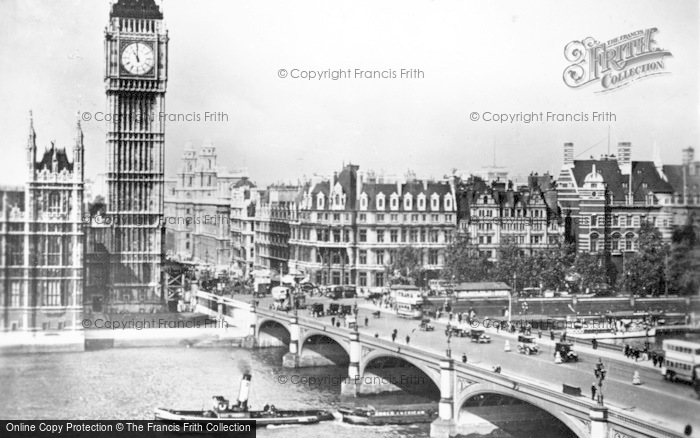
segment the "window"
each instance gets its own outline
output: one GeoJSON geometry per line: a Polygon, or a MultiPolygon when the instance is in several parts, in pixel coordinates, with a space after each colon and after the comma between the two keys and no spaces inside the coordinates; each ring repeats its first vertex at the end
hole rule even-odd
{"type": "Polygon", "coordinates": [[[335,222],[339,222],[340,220],[340,214],[336,213],[337,214],[333,214],[333,219],[335,222]]]}
{"type": "Polygon", "coordinates": [[[452,215],[450,214],[446,214],[445,217],[445,222],[447,223],[451,223],[452,221],[452,215]]]}
{"type": "Polygon", "coordinates": [[[393,222],[398,222],[398,214],[391,214],[390,217],[390,221],[393,222]]]}
{"type": "Polygon", "coordinates": [[[324,198],[322,193],[319,193],[317,197],[317,208],[319,209],[323,209],[324,207],[324,198]]]}
{"type": "Polygon", "coordinates": [[[410,242],[417,242],[418,240],[418,232],[416,229],[412,229],[411,231],[410,229],[410,242]]]}
{"type": "Polygon", "coordinates": [[[384,263],[384,251],[382,250],[377,250],[376,253],[376,264],[381,265],[385,264],[384,263]]]}
{"type": "Polygon", "coordinates": [[[634,237],[633,233],[627,233],[625,236],[625,250],[628,251],[632,251],[633,249],[633,243],[634,237]]]}
{"type": "Polygon", "coordinates": [[[360,203],[360,207],[362,210],[366,210],[367,209],[368,199],[366,194],[364,192],[361,196],[360,203]]]}
{"type": "Polygon", "coordinates": [[[445,209],[449,211],[453,210],[452,209],[452,199],[451,195],[448,194],[445,198],[445,209]]]}
{"type": "Polygon", "coordinates": [[[366,221],[366,214],[363,213],[359,215],[359,221],[364,222],[366,221]]]}
{"type": "Polygon", "coordinates": [[[377,196],[377,209],[382,210],[386,209],[385,208],[385,198],[383,194],[381,194],[377,196]]]}
{"type": "Polygon", "coordinates": [[[384,214],[377,214],[376,217],[377,222],[384,222],[384,214]]]}
{"type": "Polygon", "coordinates": [[[375,274],[375,286],[379,287],[383,287],[384,285],[384,273],[380,272],[379,272],[375,274]]]}
{"type": "Polygon", "coordinates": [[[383,243],[384,241],[384,230],[377,230],[376,233],[377,233],[376,240],[379,243],[383,243]]]}
{"type": "Polygon", "coordinates": [[[438,264],[439,256],[439,251],[437,250],[430,250],[429,253],[429,259],[428,264],[431,265],[436,265],[438,264]]]}
{"type": "Polygon", "coordinates": [[[619,251],[620,247],[620,239],[621,237],[619,233],[614,233],[612,236],[611,245],[612,243],[612,251],[619,251]]]}
{"type": "Polygon", "coordinates": [[[431,209],[434,210],[439,210],[439,196],[437,195],[435,195],[431,197],[431,209]]]}
{"type": "Polygon", "coordinates": [[[360,250],[359,253],[359,264],[363,265],[367,264],[367,251],[365,250],[360,250]]]}
{"type": "Polygon", "coordinates": [[[350,235],[349,230],[345,229],[347,230],[343,230],[343,241],[346,242],[350,242],[350,235]]]}
{"type": "Polygon", "coordinates": [[[424,210],[425,208],[425,197],[424,195],[420,195],[418,199],[418,209],[420,210],[424,210]]]}
{"type": "Polygon", "coordinates": [[[407,194],[404,198],[404,209],[407,210],[411,210],[412,208],[412,196],[409,195],[411,194],[407,194]]]}
{"type": "Polygon", "coordinates": [[[340,230],[333,230],[333,242],[338,243],[341,241],[341,234],[340,230]]]}
{"type": "Polygon", "coordinates": [[[431,217],[432,222],[438,222],[439,220],[439,215],[437,214],[432,214],[431,217]]]}
{"type": "Polygon", "coordinates": [[[362,242],[366,242],[367,240],[367,230],[365,229],[361,229],[359,232],[359,241],[362,242]]]}
{"type": "Polygon", "coordinates": [[[433,243],[438,243],[439,236],[439,232],[436,230],[431,230],[430,233],[430,242],[433,243]]]}
{"type": "Polygon", "coordinates": [[[590,235],[590,252],[597,252],[598,250],[598,237],[599,237],[597,233],[594,233],[590,235]]]}
{"type": "Polygon", "coordinates": [[[365,272],[360,272],[358,276],[358,278],[359,286],[364,287],[368,286],[367,285],[367,273],[365,272]]]}
{"type": "Polygon", "coordinates": [[[397,243],[398,241],[398,230],[393,229],[393,230],[390,231],[390,239],[391,243],[397,243]]]}

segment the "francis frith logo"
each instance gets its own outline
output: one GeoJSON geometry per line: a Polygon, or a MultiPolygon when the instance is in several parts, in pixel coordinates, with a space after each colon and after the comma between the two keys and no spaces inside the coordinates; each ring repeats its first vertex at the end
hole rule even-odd
{"type": "Polygon", "coordinates": [[[584,86],[599,82],[602,88],[599,92],[608,92],[628,85],[637,80],[656,75],[667,74],[664,57],[673,55],[668,51],[659,47],[653,35],[658,31],[657,27],[635,31],[612,39],[605,42],[600,42],[591,37],[586,38],[581,41],[573,41],[565,46],[565,57],[571,64],[565,69],[563,77],[565,84],[572,88],[580,88],[584,86]]]}

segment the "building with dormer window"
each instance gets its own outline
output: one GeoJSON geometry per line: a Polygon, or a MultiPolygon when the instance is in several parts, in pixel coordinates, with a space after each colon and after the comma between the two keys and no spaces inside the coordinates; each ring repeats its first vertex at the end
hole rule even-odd
{"type": "Polygon", "coordinates": [[[362,173],[357,165],[348,165],[328,179],[317,179],[310,181],[305,189],[297,216],[291,223],[290,252],[290,269],[306,274],[311,281],[321,285],[354,285],[363,289],[388,286],[387,269],[399,247],[410,245],[420,250],[423,265],[426,270],[426,279],[437,278],[443,266],[445,247],[451,242],[456,222],[456,212],[454,208],[454,183],[447,181],[419,180],[413,177],[402,179],[390,179],[362,173]],[[325,205],[322,200],[339,195],[344,200],[341,205],[325,205]],[[427,199],[433,200],[430,209],[426,209],[427,199]]]}

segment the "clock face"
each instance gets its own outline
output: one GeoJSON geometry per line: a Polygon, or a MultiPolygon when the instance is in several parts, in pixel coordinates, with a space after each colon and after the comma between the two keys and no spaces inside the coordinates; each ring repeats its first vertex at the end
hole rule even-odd
{"type": "Polygon", "coordinates": [[[149,72],[154,67],[154,54],[152,48],[146,44],[138,42],[127,45],[122,51],[121,62],[125,70],[134,75],[143,75],[149,72]]]}

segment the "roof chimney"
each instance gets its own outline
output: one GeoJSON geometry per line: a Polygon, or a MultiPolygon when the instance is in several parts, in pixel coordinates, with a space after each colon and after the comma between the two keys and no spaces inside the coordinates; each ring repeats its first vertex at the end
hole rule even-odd
{"type": "Polygon", "coordinates": [[[690,165],[694,160],[694,150],[692,147],[688,147],[682,150],[682,164],[685,165],[690,165]]]}
{"type": "Polygon", "coordinates": [[[619,142],[617,149],[617,159],[620,170],[622,174],[626,175],[630,174],[631,170],[631,142],[619,142]]]}
{"type": "Polygon", "coordinates": [[[565,166],[574,164],[574,147],[573,143],[565,143],[564,146],[564,164],[565,166]]]}

